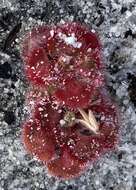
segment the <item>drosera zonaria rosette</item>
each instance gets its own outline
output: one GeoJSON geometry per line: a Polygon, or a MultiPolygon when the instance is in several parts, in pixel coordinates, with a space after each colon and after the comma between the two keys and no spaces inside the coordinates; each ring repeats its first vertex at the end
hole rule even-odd
{"type": "Polygon", "coordinates": [[[63,25],[51,26],[46,26],[42,25],[32,29],[26,36],[22,43],[22,52],[21,54],[24,61],[24,66],[26,75],[29,81],[33,84],[47,89],[52,89],[52,93],[61,103],[66,101],[67,106],[74,107],[79,107],[79,105],[84,107],[88,104],[90,91],[93,92],[93,90],[91,89],[104,85],[103,65],[101,62],[101,55],[100,51],[101,47],[99,40],[96,34],[92,32],[86,27],[78,23],[67,23],[63,25]],[[69,99],[64,94],[70,89],[68,88],[73,88],[72,84],[78,87],[77,92],[73,90],[74,93],[73,97],[73,102],[69,100],[72,96],[71,93],[69,99]],[[77,95],[77,99],[75,102],[75,98],[77,95]],[[84,86],[82,88],[78,86],[84,86]]]}
{"type": "Polygon", "coordinates": [[[110,150],[115,148],[118,141],[119,120],[118,115],[117,109],[113,102],[109,100],[107,102],[104,100],[106,95],[99,92],[98,100],[95,104],[88,106],[85,111],[79,109],[73,112],[68,109],[55,105],[54,101],[50,100],[38,100],[33,111],[32,115],[24,125],[23,128],[23,141],[27,151],[29,152],[45,163],[49,169],[50,172],[56,176],[63,178],[70,178],[78,175],[84,171],[87,166],[89,162],[93,162],[101,155],[110,150]],[[82,170],[74,169],[75,165],[66,165],[64,158],[66,159],[65,154],[69,160],[68,163],[74,162],[79,164],[80,168],[82,165],[82,170]],[[73,118],[72,123],[70,116],[66,121],[66,115],[70,112],[73,118]],[[61,161],[64,163],[61,165],[61,161]],[[63,170],[65,167],[65,173],[63,170]],[[74,171],[78,173],[73,173],[74,171]],[[105,106],[102,105],[105,104],[105,106]]]}

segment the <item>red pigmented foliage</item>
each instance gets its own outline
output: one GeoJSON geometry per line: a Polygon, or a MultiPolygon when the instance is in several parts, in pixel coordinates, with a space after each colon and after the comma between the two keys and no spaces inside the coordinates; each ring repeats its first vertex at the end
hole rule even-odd
{"type": "Polygon", "coordinates": [[[29,119],[23,126],[23,133],[22,138],[23,136],[23,141],[27,150],[38,158],[43,161],[47,161],[51,159],[55,156],[55,145],[56,143],[55,138],[53,135],[53,131],[56,127],[56,121],[58,121],[60,117],[60,115],[57,111],[57,110],[52,109],[51,105],[48,102],[48,100],[40,101],[38,99],[38,102],[36,102],[32,113],[30,118],[29,119]]]}
{"type": "Polygon", "coordinates": [[[58,101],[63,103],[71,108],[86,107],[88,104],[90,100],[91,96],[93,96],[93,89],[92,85],[91,87],[84,83],[83,82],[72,79],[67,79],[65,82],[65,86],[63,88],[59,88],[55,91],[54,95],[57,99],[58,101]]]}
{"type": "Polygon", "coordinates": [[[70,179],[78,176],[88,168],[89,164],[95,161],[106,152],[115,148],[118,141],[119,126],[120,126],[118,110],[116,106],[110,98],[105,87],[105,79],[104,75],[105,71],[101,58],[101,44],[96,34],[88,29],[89,28],[78,23],[66,23],[66,24],[54,26],[38,26],[28,33],[23,41],[22,48],[22,57],[24,61],[25,73],[31,85],[31,90],[27,93],[26,98],[27,104],[30,104],[31,112],[27,121],[23,124],[22,133],[22,137],[25,148],[31,154],[35,156],[46,165],[50,174],[63,179],[70,179]]]}
{"type": "Polygon", "coordinates": [[[62,150],[62,152],[60,158],[58,158],[47,163],[47,167],[50,174],[59,178],[70,179],[74,177],[78,177],[80,174],[84,172],[84,171],[88,166],[88,162],[87,162],[80,160],[76,157],[72,156],[67,148],[68,147],[64,147],[62,150]]]}
{"type": "MultiPolygon", "coordinates": [[[[65,88],[65,80],[69,77],[72,81],[76,80],[77,84],[84,81],[86,87],[89,84],[90,88],[102,86],[104,83],[104,77],[102,72],[100,72],[102,65],[100,57],[100,50],[101,46],[97,37],[95,33],[92,32],[86,27],[76,23],[67,23],[69,24],[59,25],[55,27],[41,26],[32,29],[32,31],[27,34],[23,42],[22,47],[22,55],[25,65],[25,71],[26,75],[32,84],[45,87],[48,89],[55,88],[55,91],[61,88],[65,88]]],[[[83,102],[81,97],[81,104],[83,102]]],[[[78,106],[75,104],[76,108],[78,106]]],[[[80,99],[77,100],[80,102],[80,99]]],[[[67,106],[71,106],[71,104],[67,106]]]]}
{"type": "MultiPolygon", "coordinates": [[[[94,114],[98,121],[99,133],[95,134],[80,123],[75,120],[71,123],[65,119],[69,111],[61,107],[57,108],[57,106],[52,100],[48,100],[45,102],[37,103],[34,109],[34,112],[32,116],[29,120],[23,127],[23,141],[27,150],[41,160],[41,161],[46,162],[50,173],[56,176],[67,179],[72,177],[77,176],[84,171],[90,161],[93,162],[100,156],[109,150],[115,148],[118,140],[119,121],[117,109],[115,105],[111,102],[108,96],[99,91],[96,102],[92,106],[91,104],[85,109],[86,113],[90,109],[94,114]],[[60,123],[64,121],[64,125],[60,123]]],[[[75,111],[74,113],[76,119],[81,119],[81,116],[79,112],[75,111]]],[[[103,89],[100,90],[103,91],[103,89]]]]}

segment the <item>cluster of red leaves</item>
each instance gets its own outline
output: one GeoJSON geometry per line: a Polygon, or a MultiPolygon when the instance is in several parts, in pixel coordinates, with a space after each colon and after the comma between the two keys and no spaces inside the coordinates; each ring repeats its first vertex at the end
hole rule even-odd
{"type": "Polygon", "coordinates": [[[47,166],[49,173],[60,178],[68,179],[79,175],[88,167],[89,163],[94,161],[103,154],[109,150],[115,148],[118,138],[119,123],[118,112],[116,107],[109,97],[105,88],[104,71],[104,67],[101,60],[101,46],[97,35],[91,31],[86,26],[82,26],[78,23],[66,23],[66,24],[54,26],[38,26],[28,33],[22,43],[22,57],[24,61],[24,66],[26,75],[31,84],[32,90],[28,92],[26,99],[27,99],[27,104],[33,104],[29,118],[24,124],[22,130],[23,143],[24,143],[26,150],[35,156],[47,166]],[[82,122],[75,122],[82,119],[80,111],[82,109],[86,114],[90,109],[97,120],[99,128],[99,132],[95,134],[84,126],[82,122]]]}

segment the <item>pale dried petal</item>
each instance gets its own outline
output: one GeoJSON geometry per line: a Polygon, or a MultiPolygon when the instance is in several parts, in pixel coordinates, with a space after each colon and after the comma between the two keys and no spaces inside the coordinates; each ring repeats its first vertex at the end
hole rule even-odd
{"type": "Polygon", "coordinates": [[[92,126],[97,130],[98,130],[98,124],[94,115],[92,111],[90,109],[89,112],[89,121],[92,126]]]}
{"type": "Polygon", "coordinates": [[[87,114],[84,110],[80,109],[78,109],[80,113],[84,119],[85,121],[89,123],[89,118],[87,114]]]}
{"type": "Polygon", "coordinates": [[[97,133],[96,129],[87,122],[84,120],[80,119],[76,119],[76,122],[79,123],[80,123],[87,128],[93,132],[93,133],[97,134],[97,133]]]}

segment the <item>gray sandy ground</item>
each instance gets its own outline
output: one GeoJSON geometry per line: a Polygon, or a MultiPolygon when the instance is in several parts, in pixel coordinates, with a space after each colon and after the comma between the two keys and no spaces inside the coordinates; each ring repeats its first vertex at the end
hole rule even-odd
{"type": "Polygon", "coordinates": [[[87,190],[136,190],[136,1],[134,0],[59,0],[0,0],[0,190],[87,190]],[[32,158],[28,156],[23,147],[20,137],[20,125],[25,117],[24,104],[24,95],[27,88],[28,84],[23,73],[23,64],[19,54],[20,50],[20,39],[25,29],[29,29],[32,25],[43,22],[56,24],[64,21],[79,21],[87,24],[98,32],[103,45],[104,62],[108,71],[107,75],[108,81],[108,89],[118,104],[122,115],[122,123],[120,139],[120,143],[117,150],[106,155],[101,159],[84,174],[79,178],[69,181],[60,181],[48,175],[46,170],[42,165],[32,158]],[[7,44],[4,49],[4,44],[8,34],[18,22],[22,22],[22,24],[20,32],[12,44],[7,44]]]}

